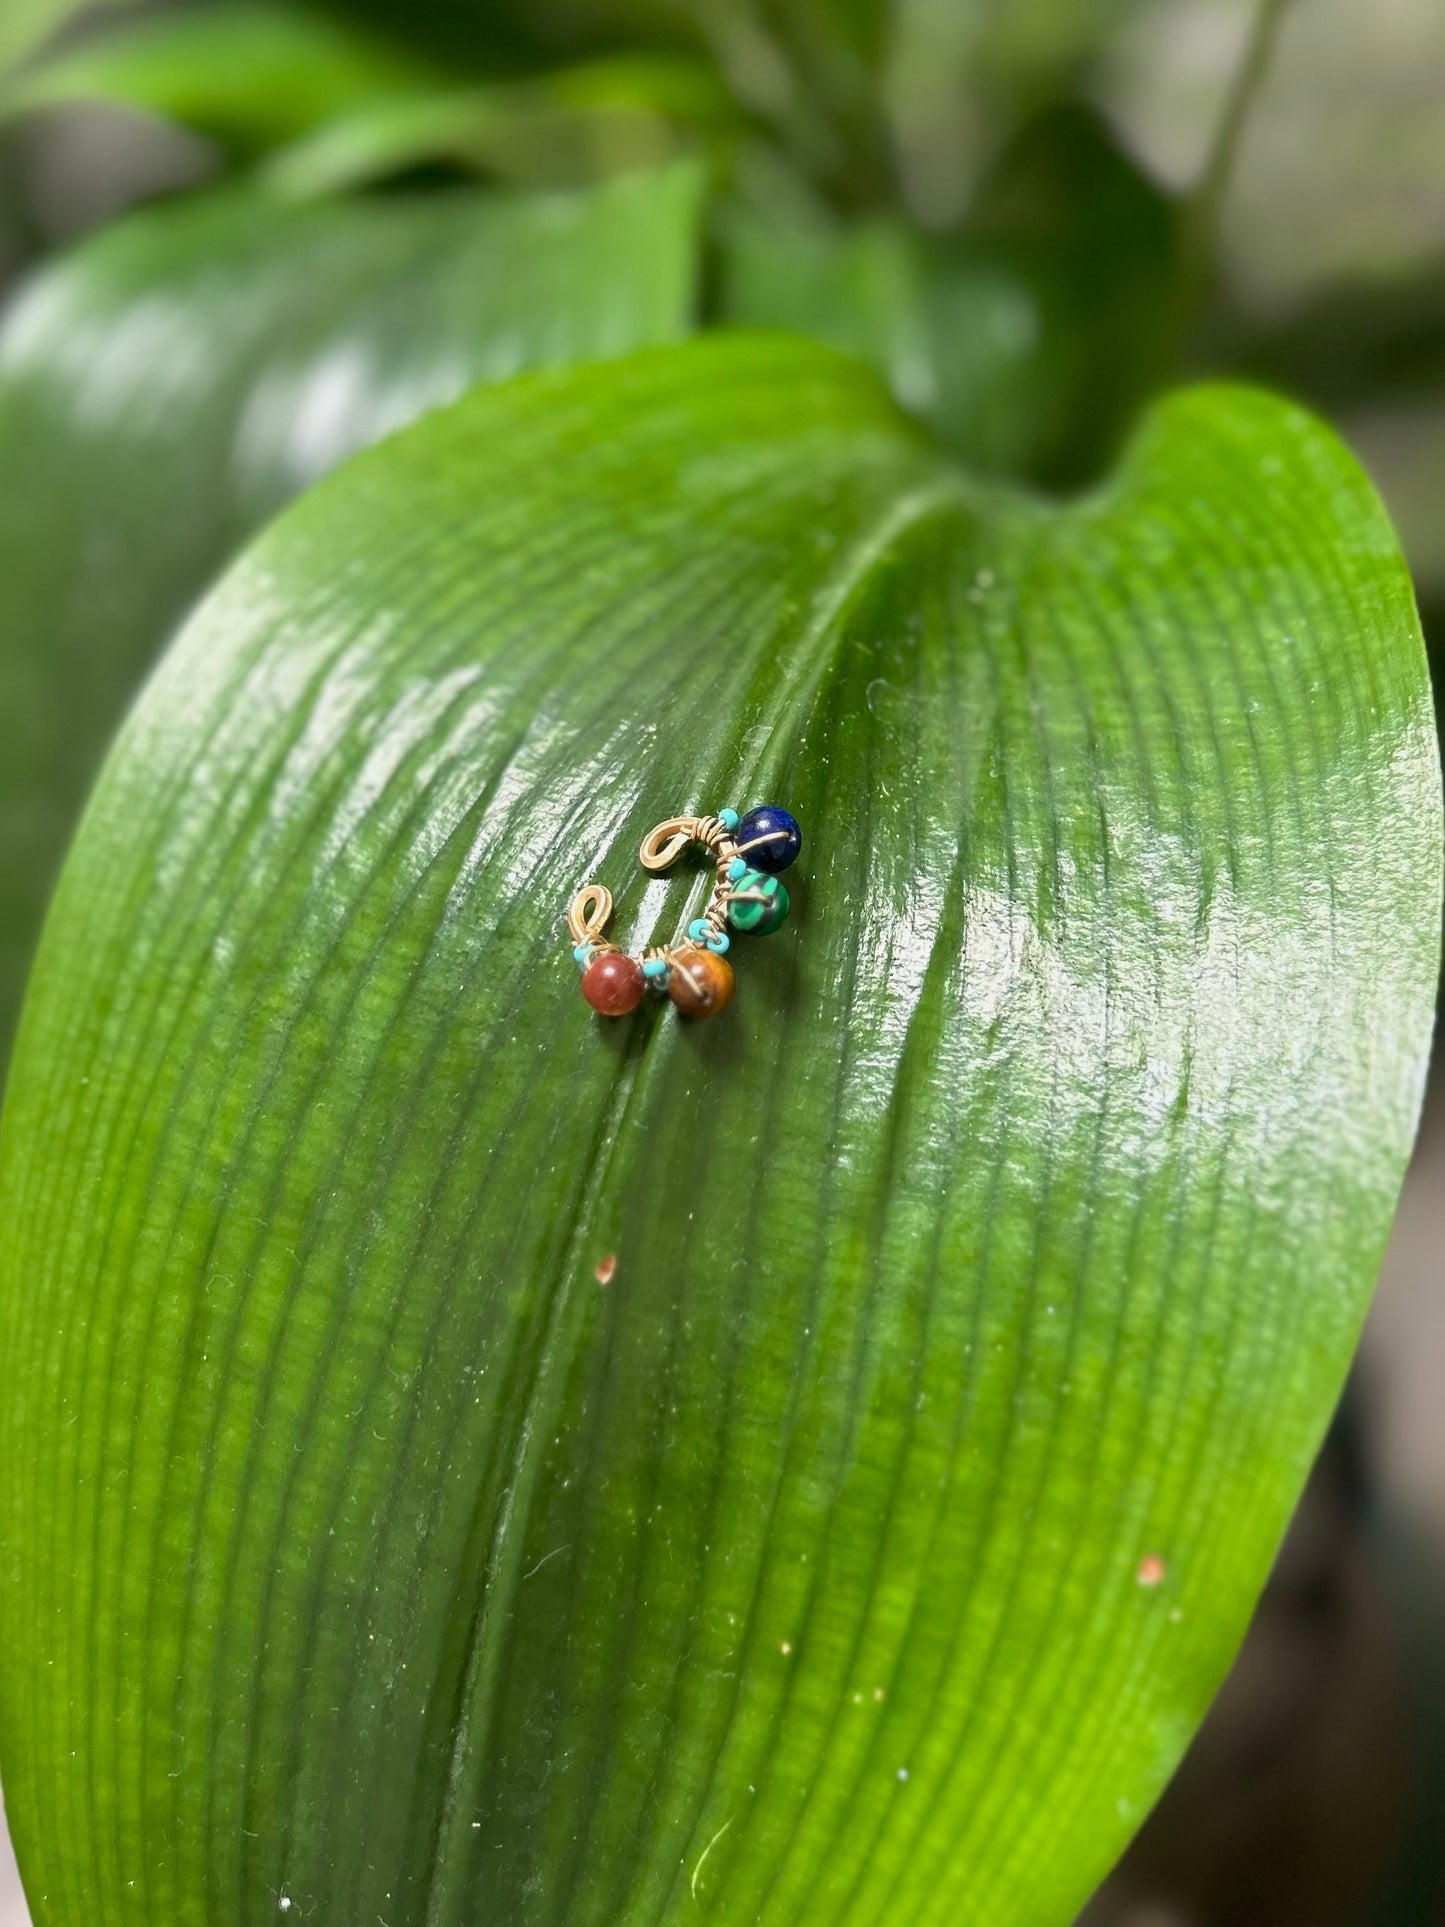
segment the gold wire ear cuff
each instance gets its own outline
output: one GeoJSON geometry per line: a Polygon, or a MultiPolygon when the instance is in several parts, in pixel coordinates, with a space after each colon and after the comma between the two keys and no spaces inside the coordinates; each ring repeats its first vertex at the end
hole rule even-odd
{"type": "Polygon", "coordinates": [[[643,867],[655,873],[667,870],[690,844],[700,844],[715,862],[716,878],[707,910],[689,923],[684,943],[650,948],[639,958],[630,957],[603,935],[614,905],[611,893],[601,884],[588,883],[576,895],[566,915],[585,1000],[603,1016],[623,1016],[636,1008],[649,990],[666,995],[683,1014],[701,1018],[724,1010],[733,998],[734,972],[726,957],[731,933],[768,935],[780,928],[789,913],[789,895],[777,876],[795,861],[801,849],[801,831],[792,814],[776,806],[760,806],[741,816],[727,808],[713,816],[669,818],[644,836],[638,853],[643,867]]]}

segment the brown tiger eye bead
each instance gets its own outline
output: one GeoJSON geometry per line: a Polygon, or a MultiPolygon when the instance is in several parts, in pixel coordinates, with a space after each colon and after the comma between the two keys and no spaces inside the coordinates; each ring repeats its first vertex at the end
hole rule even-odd
{"type": "Polygon", "coordinates": [[[682,1015],[694,1018],[708,1017],[724,1010],[732,1000],[735,979],[732,968],[724,957],[700,945],[686,945],[673,953],[667,988],[672,1001],[682,1015]]]}
{"type": "Polygon", "coordinates": [[[584,970],[581,980],[582,994],[593,1009],[605,1016],[622,1016],[634,1010],[641,1001],[645,990],[645,978],[639,963],[621,952],[605,951],[593,957],[584,970]]]}

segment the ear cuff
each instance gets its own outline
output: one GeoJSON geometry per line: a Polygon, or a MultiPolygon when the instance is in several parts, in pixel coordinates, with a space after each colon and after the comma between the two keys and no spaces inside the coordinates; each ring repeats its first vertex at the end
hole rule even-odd
{"type": "Polygon", "coordinates": [[[567,917],[585,1000],[603,1016],[622,1016],[635,1009],[649,990],[667,995],[683,1015],[702,1017],[717,1014],[731,1002],[735,977],[727,956],[733,934],[769,935],[781,927],[789,912],[789,896],[778,875],[795,861],[801,849],[801,831],[791,813],[776,806],[761,806],[740,817],[734,809],[722,809],[715,815],[670,817],[643,837],[639,854],[643,867],[654,874],[667,870],[691,844],[700,845],[715,863],[716,879],[706,911],[688,924],[685,941],[649,949],[635,959],[610,942],[604,933],[613,911],[613,896],[602,884],[588,883],[574,898],[567,917]]]}

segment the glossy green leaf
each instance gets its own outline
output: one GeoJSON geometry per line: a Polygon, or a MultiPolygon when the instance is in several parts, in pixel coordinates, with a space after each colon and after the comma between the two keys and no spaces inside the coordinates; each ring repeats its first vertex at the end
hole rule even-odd
{"type": "Polygon", "coordinates": [[[1420,1103],[1438,957],[1441,788],[1411,589],[1386,520],[1351,458],[1299,410],[1245,390],[1193,391],[1155,411],[1106,488],[1062,508],[967,483],[896,413],[870,374],[807,343],[722,337],[473,395],[347,467],[272,526],[192,620],[125,728],[70,857],[31,985],[1,1139],[0,1766],[37,1921],[234,1926],[273,1918],[424,1923],[1064,1927],[1163,1783],[1233,1653],[1341,1383],[1376,1271],[1420,1103]],[[790,925],[745,950],[728,1015],[690,1030],[665,1009],[603,1025],[579,1001],[560,915],[585,878],[616,890],[624,942],[676,932],[705,878],[642,879],[637,838],[673,811],[772,798],[805,825],[790,925]]]}
{"type": "Polygon", "coordinates": [[[104,103],[136,109],[177,122],[241,149],[263,148],[297,136],[364,101],[437,83],[438,76],[403,50],[333,16],[263,0],[224,0],[224,4],[179,9],[122,20],[102,33],[62,47],[0,88],[0,119],[55,104],[104,103]]]}
{"type": "Polygon", "coordinates": [[[258,523],[340,459],[481,381],[679,337],[693,326],[702,181],[684,167],[577,195],[502,198],[475,193],[292,210],[238,194],[154,209],[103,235],[32,283],[0,332],[0,887],[0,1057],[3,1061],[41,912],[80,802],[127,700],[189,603],[258,523]]]}
{"type": "Polygon", "coordinates": [[[1379,479],[1408,556],[1415,585],[1432,637],[1436,632],[1439,611],[1445,604],[1445,531],[1439,510],[1445,491],[1445,396],[1438,387],[1434,393],[1416,392],[1407,402],[1390,397],[1372,400],[1348,415],[1346,433],[1379,479]]]}

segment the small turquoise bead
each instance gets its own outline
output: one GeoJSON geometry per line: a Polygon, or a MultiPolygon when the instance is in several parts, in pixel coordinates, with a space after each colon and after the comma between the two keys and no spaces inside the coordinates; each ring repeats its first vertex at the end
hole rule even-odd
{"type": "Polygon", "coordinates": [[[585,968],[593,954],[593,946],[589,944],[580,944],[574,947],[573,956],[579,967],[585,968]]]}
{"type": "Polygon", "coordinates": [[[761,806],[750,811],[742,819],[736,834],[737,845],[752,867],[769,874],[776,874],[788,868],[797,858],[801,849],[801,830],[796,820],[788,811],[776,806],[761,806]]]}
{"type": "Polygon", "coordinates": [[[741,934],[765,935],[774,933],[787,918],[791,902],[787,890],[776,877],[749,869],[735,886],[734,893],[728,907],[728,921],[732,929],[741,934]]]}
{"type": "Polygon", "coordinates": [[[644,960],[642,964],[642,969],[645,977],[652,983],[666,980],[669,973],[670,966],[666,958],[658,957],[644,960]]]}
{"type": "Polygon", "coordinates": [[[728,867],[727,874],[730,880],[736,881],[744,876],[747,872],[748,866],[744,859],[739,857],[731,860],[728,867]]]}
{"type": "Polygon", "coordinates": [[[724,932],[717,931],[703,918],[696,918],[689,924],[687,933],[690,940],[703,945],[716,954],[724,954],[729,948],[729,940],[724,932]]]}
{"type": "Polygon", "coordinates": [[[723,808],[718,813],[718,820],[726,831],[732,832],[736,830],[740,820],[738,812],[731,808],[723,808]]]}

